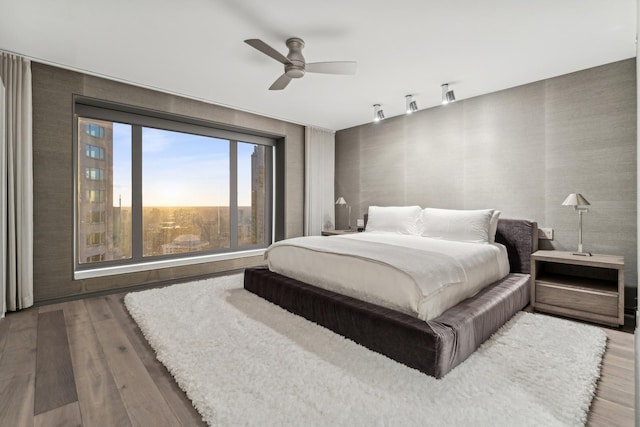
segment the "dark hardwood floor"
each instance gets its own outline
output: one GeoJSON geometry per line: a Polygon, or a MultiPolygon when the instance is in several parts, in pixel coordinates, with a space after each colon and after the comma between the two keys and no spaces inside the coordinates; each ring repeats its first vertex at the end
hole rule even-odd
{"type": "MultiPolygon", "coordinates": [[[[124,293],[37,307],[15,313],[8,313],[5,319],[0,321],[0,426],[24,427],[35,426],[202,426],[201,417],[161,363],[156,360],[154,353],[129,315],[123,303],[124,293]]],[[[632,426],[634,418],[634,346],[632,334],[603,327],[609,337],[608,348],[603,360],[602,373],[588,419],[588,426],[632,426]]]]}

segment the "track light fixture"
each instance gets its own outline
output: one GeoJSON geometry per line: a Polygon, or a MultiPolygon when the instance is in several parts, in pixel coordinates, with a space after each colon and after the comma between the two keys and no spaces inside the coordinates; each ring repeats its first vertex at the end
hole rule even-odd
{"type": "Polygon", "coordinates": [[[380,104],[374,104],[374,115],[373,120],[376,121],[384,120],[385,117],[382,109],[381,108],[380,104]]]}
{"type": "Polygon", "coordinates": [[[455,97],[454,92],[453,90],[449,90],[449,85],[446,83],[441,85],[442,93],[442,104],[445,105],[456,100],[455,97]]]}
{"type": "Polygon", "coordinates": [[[413,99],[412,95],[407,95],[405,96],[406,104],[406,114],[410,114],[417,111],[418,107],[416,101],[414,100],[413,99]]]}

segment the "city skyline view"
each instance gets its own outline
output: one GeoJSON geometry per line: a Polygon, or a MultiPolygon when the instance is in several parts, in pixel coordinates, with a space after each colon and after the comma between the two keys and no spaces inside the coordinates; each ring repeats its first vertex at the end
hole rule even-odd
{"type": "Polygon", "coordinates": [[[253,143],[236,142],[211,137],[102,120],[78,118],[78,264],[87,264],[152,256],[170,256],[177,254],[218,250],[230,250],[253,245],[264,245],[268,238],[268,224],[266,220],[268,203],[268,147],[253,143]],[[137,205],[141,208],[142,220],[141,229],[133,230],[132,185],[140,186],[141,193],[137,205]],[[232,174],[236,176],[235,196],[232,203],[230,185],[232,174]],[[132,151],[133,144],[141,144],[141,158],[136,158],[132,151]],[[133,176],[133,167],[140,168],[140,175],[133,176]]]}
{"type": "MultiPolygon", "coordinates": [[[[229,206],[229,141],[212,137],[189,134],[145,127],[143,131],[142,146],[143,163],[142,168],[142,186],[143,206],[169,207],[174,206],[179,207],[229,206]]],[[[113,122],[113,206],[131,206],[131,140],[131,125],[113,122]]],[[[237,194],[239,206],[251,206],[251,156],[255,148],[254,144],[238,142],[237,147],[237,194]]]]}

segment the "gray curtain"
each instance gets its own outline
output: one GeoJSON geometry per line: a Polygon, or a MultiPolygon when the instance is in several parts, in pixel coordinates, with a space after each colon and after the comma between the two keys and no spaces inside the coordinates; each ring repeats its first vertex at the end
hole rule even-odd
{"type": "Polygon", "coordinates": [[[0,194],[0,213],[2,228],[0,232],[0,251],[2,259],[0,263],[0,279],[4,297],[1,317],[7,310],[13,311],[33,306],[33,182],[32,149],[32,89],[30,60],[13,55],[0,52],[0,79],[2,83],[2,116],[0,120],[0,183],[2,187],[0,194]]]}
{"type": "Polygon", "coordinates": [[[335,175],[335,132],[310,127],[306,127],[305,132],[305,192],[304,215],[304,235],[320,235],[322,230],[331,230],[335,228],[334,185],[335,175]]]}

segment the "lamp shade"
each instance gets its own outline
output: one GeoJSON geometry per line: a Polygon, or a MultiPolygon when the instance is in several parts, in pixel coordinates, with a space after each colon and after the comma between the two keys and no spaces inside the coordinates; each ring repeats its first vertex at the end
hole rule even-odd
{"type": "Polygon", "coordinates": [[[347,203],[345,199],[342,196],[338,198],[335,203],[337,205],[346,205],[347,203]]]}
{"type": "Polygon", "coordinates": [[[567,197],[562,204],[564,206],[588,206],[591,204],[579,193],[572,193],[567,196],[567,197]]]}

